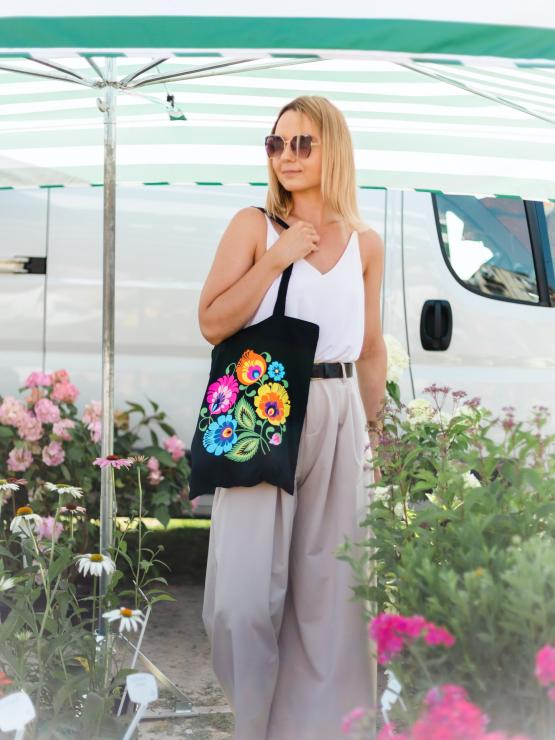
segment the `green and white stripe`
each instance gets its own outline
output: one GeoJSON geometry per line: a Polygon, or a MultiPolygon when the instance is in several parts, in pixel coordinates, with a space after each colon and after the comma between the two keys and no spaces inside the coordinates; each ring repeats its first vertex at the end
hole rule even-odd
{"type": "MultiPolygon", "coordinates": [[[[253,61],[221,69],[219,74],[120,90],[117,99],[117,183],[267,184],[267,167],[262,142],[282,104],[300,94],[325,95],[344,112],[353,136],[358,186],[515,195],[536,199],[555,199],[555,8],[534,0],[520,10],[496,3],[470,2],[457,10],[440,8],[440,2],[398,3],[395,13],[379,14],[354,2],[341,3],[342,19],[321,17],[321,4],[305,3],[300,18],[297,3],[285,2],[271,9],[278,19],[248,1],[211,7],[211,15],[196,13],[187,6],[188,16],[175,13],[175,3],[161,2],[154,17],[146,3],[119,3],[115,13],[106,2],[96,3],[94,12],[77,11],[66,1],[42,18],[39,3],[24,3],[19,17],[0,13],[0,65],[27,71],[51,71],[24,55],[52,60],[92,81],[99,79],[87,57],[103,69],[102,54],[116,55],[118,80],[154,59],[167,59],[140,77],[194,69],[239,58],[253,61]],[[165,102],[170,92],[186,120],[170,119],[165,102]],[[259,69],[268,63],[288,66],[259,69]]],[[[101,185],[103,175],[103,117],[96,104],[104,89],[0,70],[0,188],[40,186],[101,185]]]]}

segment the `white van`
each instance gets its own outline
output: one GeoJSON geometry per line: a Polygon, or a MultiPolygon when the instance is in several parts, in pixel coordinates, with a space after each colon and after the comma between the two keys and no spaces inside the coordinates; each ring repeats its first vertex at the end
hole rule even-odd
{"type": "MultiPolygon", "coordinates": [[[[525,417],[534,403],[548,406],[553,414],[547,431],[555,431],[555,203],[512,198],[359,188],[358,197],[362,218],[383,236],[386,247],[382,305],[382,328],[401,342],[411,359],[401,381],[402,399],[427,396],[422,390],[432,383],[466,391],[496,412],[509,405],[516,407],[516,417],[525,417]]],[[[150,397],[168,413],[170,422],[189,448],[208,375],[211,347],[200,333],[197,318],[198,297],[220,238],[234,212],[248,205],[264,205],[265,188],[253,186],[120,186],[117,191],[116,248],[115,404],[122,409],[126,400],[143,402],[150,397]]],[[[0,194],[0,395],[14,393],[31,370],[66,368],[80,391],[79,408],[101,394],[102,216],[102,187],[3,190],[0,194]]]]}

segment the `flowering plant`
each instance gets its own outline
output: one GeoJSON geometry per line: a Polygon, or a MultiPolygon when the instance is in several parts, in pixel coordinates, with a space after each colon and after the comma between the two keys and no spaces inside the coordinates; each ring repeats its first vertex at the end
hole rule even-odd
{"type": "Polygon", "coordinates": [[[395,669],[405,690],[405,701],[413,721],[430,686],[457,683],[484,708],[493,725],[507,732],[525,732],[534,737],[544,737],[551,707],[549,697],[535,681],[532,668],[538,645],[555,643],[555,592],[552,585],[555,572],[555,435],[542,432],[550,413],[545,406],[534,406],[527,420],[516,420],[513,407],[507,405],[497,417],[480,404],[480,398],[469,398],[465,391],[432,384],[423,390],[431,398],[418,398],[405,405],[397,393],[389,394],[383,415],[383,429],[371,462],[381,470],[381,480],[370,483],[367,516],[360,523],[371,535],[359,543],[344,542],[337,556],[350,562],[357,578],[356,595],[364,601],[369,620],[379,612],[423,615],[424,619],[444,626],[457,640],[447,652],[430,654],[426,660],[426,672],[411,651],[404,651],[395,669]]]}
{"type": "MultiPolygon", "coordinates": [[[[35,485],[28,493],[31,500],[42,501],[43,513],[49,513],[52,500],[44,487],[45,482],[80,480],[82,489],[87,495],[90,516],[99,516],[100,470],[90,468],[88,461],[100,454],[101,404],[97,401],[88,402],[80,415],[75,404],[79,393],[65,368],[50,373],[32,372],[18,391],[25,394],[21,400],[11,395],[0,397],[0,475],[4,467],[6,477],[24,473],[35,485]]],[[[144,514],[157,517],[165,526],[171,517],[191,513],[187,485],[190,470],[183,441],[179,438],[156,402],[149,400],[152,410],[149,414],[140,403],[126,401],[128,409],[114,411],[114,452],[123,457],[137,451],[148,456],[148,475],[145,483],[144,514]],[[156,426],[166,436],[161,442],[156,426]]],[[[122,515],[136,512],[133,479],[125,473],[116,481],[119,489],[119,508],[122,515]]]]}
{"type": "Polygon", "coordinates": [[[164,578],[150,576],[159,552],[143,546],[143,540],[150,532],[142,533],[142,478],[147,470],[144,455],[124,459],[112,455],[94,460],[96,467],[110,466],[111,472],[129,470],[136,474],[137,487],[139,544],[135,560],[127,554],[126,530],[113,529],[113,546],[106,552],[99,552],[96,546],[89,552],[76,552],[77,531],[85,526],[87,498],[81,487],[68,484],[46,484],[56,497],[53,516],[43,517],[35,511],[38,505],[34,500],[18,507],[13,516],[5,501],[19,493],[26,480],[0,479],[0,614],[0,668],[3,685],[26,692],[33,701],[37,714],[32,736],[44,740],[54,737],[122,737],[123,725],[115,713],[126,676],[134,670],[125,666],[124,651],[116,651],[116,639],[125,631],[136,632],[146,626],[145,607],[149,609],[159,600],[174,600],[163,588],[167,583],[164,578]],[[106,593],[100,594],[98,580],[103,573],[109,578],[106,593]],[[79,574],[86,585],[85,594],[76,587],[79,574]],[[109,629],[114,621],[119,626],[116,634],[109,629]]]}

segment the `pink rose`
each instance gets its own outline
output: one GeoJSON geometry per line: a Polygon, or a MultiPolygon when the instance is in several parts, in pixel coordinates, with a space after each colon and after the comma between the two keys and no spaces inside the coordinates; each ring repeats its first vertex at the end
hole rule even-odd
{"type": "Polygon", "coordinates": [[[28,406],[33,406],[37,403],[40,398],[46,397],[47,393],[43,389],[36,387],[31,388],[29,393],[25,396],[25,400],[28,406]]]}
{"type": "Polygon", "coordinates": [[[8,456],[8,460],[7,464],[9,469],[13,471],[23,471],[30,467],[33,461],[33,457],[30,451],[21,447],[11,449],[8,456]]]}
{"type": "Polygon", "coordinates": [[[148,476],[148,481],[153,485],[158,485],[164,478],[160,471],[160,463],[156,457],[150,457],[147,463],[147,467],[150,472],[148,476]]]}
{"type": "Polygon", "coordinates": [[[183,441],[174,434],[166,439],[163,444],[164,448],[171,453],[172,459],[176,462],[180,459],[185,456],[185,446],[183,441]]]}
{"type": "Polygon", "coordinates": [[[9,395],[5,397],[0,405],[0,424],[15,426],[19,423],[19,421],[25,414],[27,410],[26,409],[21,402],[14,397],[9,395]]]}
{"type": "Polygon", "coordinates": [[[71,429],[75,427],[75,422],[70,419],[62,419],[54,424],[52,430],[55,435],[60,437],[63,441],[70,441],[72,437],[67,430],[71,429]]]}
{"type": "Polygon", "coordinates": [[[17,427],[19,435],[22,439],[29,441],[37,441],[42,437],[43,429],[41,422],[31,412],[26,412],[20,419],[17,427]]]}
{"type": "Polygon", "coordinates": [[[54,423],[60,421],[60,412],[58,407],[53,402],[46,398],[41,398],[34,407],[34,411],[37,418],[44,423],[54,423]]]}
{"type": "Polygon", "coordinates": [[[45,464],[52,467],[60,465],[65,459],[65,454],[61,442],[57,441],[52,441],[42,449],[42,459],[45,464]]]}
{"type": "Polygon", "coordinates": [[[60,383],[55,383],[52,391],[50,395],[50,398],[61,403],[73,403],[78,396],[79,392],[76,386],[68,382],[58,382],[60,383]]]}
{"type": "Polygon", "coordinates": [[[58,541],[60,535],[63,530],[63,523],[57,522],[54,530],[54,525],[55,519],[52,515],[47,517],[41,517],[40,521],[37,525],[37,534],[39,539],[47,539],[51,540],[54,534],[54,541],[58,541]]]}
{"type": "Polygon", "coordinates": [[[69,382],[69,373],[64,369],[60,369],[55,371],[51,374],[52,382],[57,383],[69,382]]]}
{"type": "Polygon", "coordinates": [[[52,383],[52,377],[50,374],[41,372],[42,371],[37,371],[31,373],[26,380],[24,384],[25,387],[35,387],[40,385],[45,386],[50,386],[52,383]]]}
{"type": "Polygon", "coordinates": [[[101,401],[91,401],[90,403],[85,405],[84,410],[82,417],[82,421],[87,425],[97,420],[101,417],[101,401]]]}

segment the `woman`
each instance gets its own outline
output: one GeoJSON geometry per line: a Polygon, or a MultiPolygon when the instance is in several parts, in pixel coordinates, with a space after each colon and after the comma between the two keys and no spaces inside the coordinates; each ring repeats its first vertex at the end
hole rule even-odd
{"type": "Polygon", "coordinates": [[[353,542],[365,534],[359,525],[369,495],[362,478],[365,447],[376,445],[378,418],[384,399],[387,356],[380,323],[380,298],[384,253],[382,238],[360,220],[356,200],[355,172],[351,136],[342,113],[324,97],[302,95],[281,108],[266,144],[269,172],[266,212],[281,217],[290,228],[284,229],[253,206],[241,209],[232,218],[222,238],[199,301],[199,322],[203,335],[212,345],[271,314],[282,271],[294,262],[284,314],[319,323],[320,329],[299,451],[294,495],[265,483],[252,487],[217,488],[214,497],[202,618],[211,644],[213,669],[235,714],[235,740],[339,740],[342,717],[357,704],[371,705],[375,689],[367,631],[361,602],[352,600],[352,567],[333,553],[347,536],[353,542]]]}

